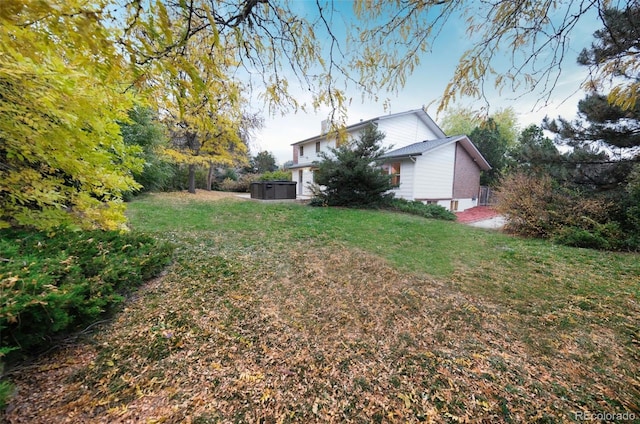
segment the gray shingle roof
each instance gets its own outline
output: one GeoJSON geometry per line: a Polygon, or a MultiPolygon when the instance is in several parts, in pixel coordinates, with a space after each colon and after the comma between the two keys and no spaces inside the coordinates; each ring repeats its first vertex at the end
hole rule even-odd
{"type": "Polygon", "coordinates": [[[459,142],[461,145],[478,165],[481,169],[486,170],[492,169],[490,165],[469,139],[466,135],[459,135],[438,139],[425,141],[416,143],[394,150],[388,152],[380,157],[382,160],[400,158],[406,158],[420,156],[425,153],[447,144],[459,142]]]}
{"type": "Polygon", "coordinates": [[[428,140],[416,143],[394,150],[388,152],[381,156],[382,159],[400,157],[417,156],[429,151],[460,138],[460,135],[455,137],[448,137],[440,139],[428,140]]]}

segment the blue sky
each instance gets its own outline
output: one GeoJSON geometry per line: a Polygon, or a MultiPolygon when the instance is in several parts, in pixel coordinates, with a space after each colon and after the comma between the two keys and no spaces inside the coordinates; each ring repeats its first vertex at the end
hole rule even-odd
{"type": "MultiPolygon", "coordinates": [[[[354,123],[360,120],[427,106],[427,111],[438,122],[439,118],[436,114],[437,104],[449,80],[462,53],[471,46],[464,19],[450,19],[444,31],[439,35],[431,51],[420,57],[421,63],[398,93],[380,93],[378,102],[368,100],[362,101],[360,92],[352,90],[347,93],[353,100],[349,108],[347,124],[354,123]],[[390,106],[386,111],[384,104],[388,98],[390,106]]],[[[522,128],[530,124],[539,124],[545,116],[574,118],[577,108],[577,103],[586,94],[579,88],[587,74],[586,68],[576,65],[577,54],[592,41],[591,33],[600,27],[594,16],[585,16],[571,34],[570,48],[552,98],[546,106],[536,105],[540,94],[533,94],[513,99],[522,93],[504,93],[490,92],[489,99],[491,111],[513,106],[517,114],[522,128]]],[[[265,150],[272,152],[280,164],[292,159],[292,143],[317,135],[320,131],[320,122],[328,116],[329,108],[323,108],[318,111],[291,113],[284,116],[269,117],[265,112],[265,127],[256,133],[251,148],[252,154],[265,150]]],[[[345,27],[342,21],[351,19],[351,1],[334,1],[334,7],[345,16],[334,15],[333,30],[344,35],[345,27]]],[[[315,0],[297,0],[292,3],[303,13],[315,13],[315,0]]],[[[291,89],[299,92],[298,98],[307,102],[311,100],[307,90],[290,80],[291,89]]],[[[484,103],[470,99],[463,99],[455,105],[479,109],[484,103]]],[[[500,60],[494,64],[501,68],[500,60]]],[[[258,109],[258,103],[253,108],[258,109]]]]}

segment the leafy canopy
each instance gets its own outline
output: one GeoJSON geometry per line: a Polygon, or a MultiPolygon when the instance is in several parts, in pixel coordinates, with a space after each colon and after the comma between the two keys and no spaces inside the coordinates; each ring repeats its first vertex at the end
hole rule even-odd
{"type": "Polygon", "coordinates": [[[249,164],[249,171],[251,172],[260,174],[270,172],[276,171],[278,168],[276,161],[276,159],[271,152],[265,151],[261,151],[250,159],[249,164]]]}
{"type": "MultiPolygon", "coordinates": [[[[232,74],[238,63],[229,53],[227,44],[216,31],[201,31],[190,35],[189,42],[174,52],[169,52],[162,58],[150,62],[149,72],[153,72],[154,78],[146,82],[154,94],[170,129],[174,143],[166,153],[179,163],[193,165],[207,165],[212,162],[229,165],[244,158],[247,149],[240,136],[240,127],[243,117],[242,113],[246,100],[241,96],[242,85],[232,74]]],[[[145,26],[158,25],[162,35],[146,32],[137,33],[132,43],[138,55],[146,57],[171,47],[165,43],[176,42],[190,26],[205,27],[212,24],[206,15],[178,13],[167,9],[158,1],[156,11],[146,17],[145,26]],[[160,14],[161,20],[156,21],[156,14],[160,14]]]]}
{"type": "MultiPolygon", "coordinates": [[[[301,85],[311,94],[311,107],[328,106],[343,119],[350,100],[345,93],[351,84],[373,99],[382,92],[399,90],[452,18],[466,18],[472,47],[464,53],[441,100],[440,111],[460,96],[482,97],[489,80],[504,91],[538,90],[543,98],[552,94],[568,45],[567,40],[578,21],[588,12],[608,10],[611,2],[541,2],[500,0],[496,2],[447,1],[357,0],[353,5],[357,20],[348,23],[348,42],[342,43],[334,28],[345,19],[334,1],[316,1],[314,14],[302,15],[297,1],[253,0],[180,1],[138,0],[123,3],[113,0],[20,0],[3,3],[0,13],[0,152],[2,177],[0,226],[29,225],[44,228],[65,224],[116,229],[124,223],[121,194],[138,187],[131,174],[140,170],[137,147],[123,143],[117,123],[124,121],[136,95],[160,111],[162,119],[169,119],[178,138],[190,139],[190,147],[168,150],[175,161],[192,165],[228,163],[247,154],[238,131],[248,96],[259,95],[272,113],[307,107],[295,95],[301,85]],[[504,70],[493,65],[508,52],[511,63],[504,70]]],[[[601,80],[635,69],[637,51],[626,50],[631,54],[609,62],[593,59],[594,73],[601,80]]],[[[625,110],[634,106],[638,91],[633,79],[618,84],[610,96],[625,110]]],[[[603,35],[601,46],[611,45],[603,35]]]]}
{"type": "Polygon", "coordinates": [[[133,98],[120,87],[124,64],[109,36],[109,31],[95,15],[99,10],[99,4],[70,1],[52,5],[42,2],[17,2],[3,3],[0,21],[0,227],[17,226],[31,226],[45,229],[65,224],[86,227],[119,228],[125,223],[121,193],[139,187],[130,173],[141,170],[142,162],[136,156],[140,148],[123,143],[117,122],[125,120],[133,98]]]}
{"type": "Polygon", "coordinates": [[[508,152],[516,147],[518,143],[519,128],[514,108],[507,108],[499,110],[488,118],[484,118],[481,113],[468,108],[458,107],[447,110],[440,125],[448,135],[468,135],[474,144],[491,165],[492,169],[481,173],[481,185],[494,185],[506,170],[509,164],[508,152]]]}
{"type": "MultiPolygon", "coordinates": [[[[516,96],[529,92],[537,93],[542,104],[552,96],[562,72],[562,67],[571,48],[570,39],[580,21],[595,16],[604,21],[605,12],[613,6],[611,1],[596,2],[583,0],[567,2],[553,1],[503,0],[484,2],[457,0],[421,0],[410,2],[402,0],[357,0],[355,6],[361,31],[353,35],[352,41],[362,46],[356,65],[362,76],[361,81],[368,81],[374,92],[387,88],[398,91],[420,63],[421,57],[436,45],[441,34],[451,30],[450,24],[456,19],[466,21],[466,34],[471,46],[463,53],[439,102],[439,113],[464,96],[487,100],[486,91],[496,89],[501,93],[516,96]]],[[[594,80],[584,81],[585,87],[610,80],[621,70],[636,69],[639,63],[637,50],[621,56],[612,62],[598,61],[593,63],[594,80]]],[[[612,95],[620,105],[626,108],[635,104],[639,92],[636,81],[616,81],[612,95]]],[[[638,5],[634,0],[630,5],[638,5]]]]}
{"type": "Polygon", "coordinates": [[[168,143],[165,126],[159,122],[157,115],[150,107],[136,106],[128,112],[129,121],[120,123],[120,128],[125,144],[139,146],[142,150],[140,157],[145,161],[142,171],[132,173],[140,187],[141,192],[164,190],[168,188],[175,173],[175,166],[168,161],[163,153],[168,143]]]}

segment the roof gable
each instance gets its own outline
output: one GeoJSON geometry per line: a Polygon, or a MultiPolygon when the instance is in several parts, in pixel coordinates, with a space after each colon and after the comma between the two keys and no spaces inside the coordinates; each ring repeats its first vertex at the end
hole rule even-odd
{"type": "Polygon", "coordinates": [[[445,138],[446,134],[442,130],[424,109],[415,109],[407,111],[388,115],[387,115],[376,118],[379,121],[391,119],[407,115],[412,114],[416,115],[435,135],[440,138],[445,138]]]}
{"type": "Polygon", "coordinates": [[[466,135],[459,136],[455,136],[432,140],[427,140],[409,145],[395,150],[390,151],[381,156],[382,160],[414,157],[421,156],[429,152],[437,149],[443,146],[455,143],[459,143],[483,171],[491,169],[490,165],[466,135]]]}
{"type": "MultiPolygon", "coordinates": [[[[428,114],[424,109],[415,109],[393,114],[385,115],[377,117],[344,127],[347,132],[354,132],[363,128],[370,124],[376,124],[380,121],[387,120],[391,120],[405,115],[414,114],[435,134],[440,137],[446,137],[445,133],[442,130],[428,114]]],[[[292,146],[304,144],[315,141],[326,139],[327,134],[320,134],[291,144],[292,146]]]]}
{"type": "Polygon", "coordinates": [[[442,138],[444,139],[428,140],[416,143],[397,149],[388,152],[382,156],[383,159],[386,158],[405,157],[410,156],[418,156],[423,154],[438,147],[442,146],[451,142],[448,138],[442,138]]]}

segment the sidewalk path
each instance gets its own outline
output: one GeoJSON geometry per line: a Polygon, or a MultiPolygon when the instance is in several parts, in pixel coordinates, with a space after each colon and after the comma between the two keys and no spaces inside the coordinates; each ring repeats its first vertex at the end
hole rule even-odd
{"type": "Polygon", "coordinates": [[[493,218],[500,215],[495,210],[488,206],[477,206],[466,210],[462,212],[456,212],[458,222],[465,223],[470,223],[487,219],[493,218]]]}
{"type": "Polygon", "coordinates": [[[477,227],[483,228],[498,229],[502,228],[504,225],[504,218],[498,214],[495,210],[488,206],[479,206],[464,210],[466,211],[456,213],[457,221],[463,223],[477,227]]]}

